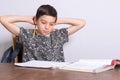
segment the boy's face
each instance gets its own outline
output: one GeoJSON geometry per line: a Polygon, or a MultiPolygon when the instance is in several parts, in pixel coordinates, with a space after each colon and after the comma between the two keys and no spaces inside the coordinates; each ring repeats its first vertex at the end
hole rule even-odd
{"type": "Polygon", "coordinates": [[[43,35],[48,35],[52,30],[53,32],[54,28],[56,18],[51,16],[45,15],[44,15],[40,17],[36,22],[38,28],[38,32],[43,35]]]}

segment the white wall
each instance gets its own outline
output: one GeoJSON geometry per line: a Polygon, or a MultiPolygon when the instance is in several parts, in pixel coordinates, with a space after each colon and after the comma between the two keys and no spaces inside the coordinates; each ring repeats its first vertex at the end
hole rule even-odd
{"type": "MultiPolygon", "coordinates": [[[[66,61],[75,61],[81,58],[120,58],[120,49],[119,51],[120,45],[120,21],[119,23],[120,17],[120,11],[119,9],[120,5],[120,1],[118,0],[76,0],[11,0],[0,0],[0,15],[35,15],[37,9],[40,5],[45,4],[50,4],[54,6],[57,10],[58,12],[58,16],[61,17],[81,18],[82,18],[86,19],[87,23],[85,27],[83,29],[76,33],[71,36],[69,42],[65,44],[64,49],[66,61]]],[[[11,35],[1,24],[0,27],[0,58],[2,57],[3,51],[11,45],[11,35]]],[[[31,25],[23,23],[20,23],[21,26],[25,26],[27,27],[31,26],[31,25]]]]}

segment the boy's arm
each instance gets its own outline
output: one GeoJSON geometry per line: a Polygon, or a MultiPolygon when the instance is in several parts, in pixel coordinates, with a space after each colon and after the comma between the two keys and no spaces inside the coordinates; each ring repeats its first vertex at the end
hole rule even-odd
{"type": "Polygon", "coordinates": [[[13,34],[18,35],[20,31],[19,25],[18,27],[15,23],[18,22],[27,22],[33,24],[34,24],[33,20],[33,16],[15,16],[11,15],[13,16],[0,16],[0,21],[3,26],[9,31],[13,34]]]}
{"type": "Polygon", "coordinates": [[[81,19],[69,18],[58,18],[57,22],[55,23],[58,24],[68,24],[72,26],[68,27],[68,35],[70,35],[74,33],[84,27],[86,23],[85,20],[81,19]]]}

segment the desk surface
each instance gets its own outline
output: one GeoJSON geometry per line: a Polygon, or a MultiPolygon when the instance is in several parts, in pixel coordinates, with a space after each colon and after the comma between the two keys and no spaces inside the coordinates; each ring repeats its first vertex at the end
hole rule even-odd
{"type": "Polygon", "coordinates": [[[116,69],[112,70],[99,73],[89,73],[83,72],[69,71],[65,70],[49,69],[43,69],[31,68],[17,67],[11,64],[5,63],[0,63],[0,80],[120,80],[120,69],[116,69]]]}

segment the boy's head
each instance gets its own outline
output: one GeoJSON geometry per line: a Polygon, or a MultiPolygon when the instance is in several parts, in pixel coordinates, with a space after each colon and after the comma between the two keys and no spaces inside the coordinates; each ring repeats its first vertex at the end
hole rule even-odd
{"type": "Polygon", "coordinates": [[[51,16],[56,18],[57,21],[57,12],[55,8],[53,6],[49,5],[43,5],[41,6],[37,9],[36,18],[37,21],[41,16],[46,15],[51,16]]]}
{"type": "Polygon", "coordinates": [[[54,30],[54,26],[57,20],[57,12],[55,8],[49,5],[43,5],[39,7],[36,14],[35,21],[36,26],[37,24],[38,29],[38,33],[42,34],[43,35],[47,35],[52,31],[54,30]]]}

